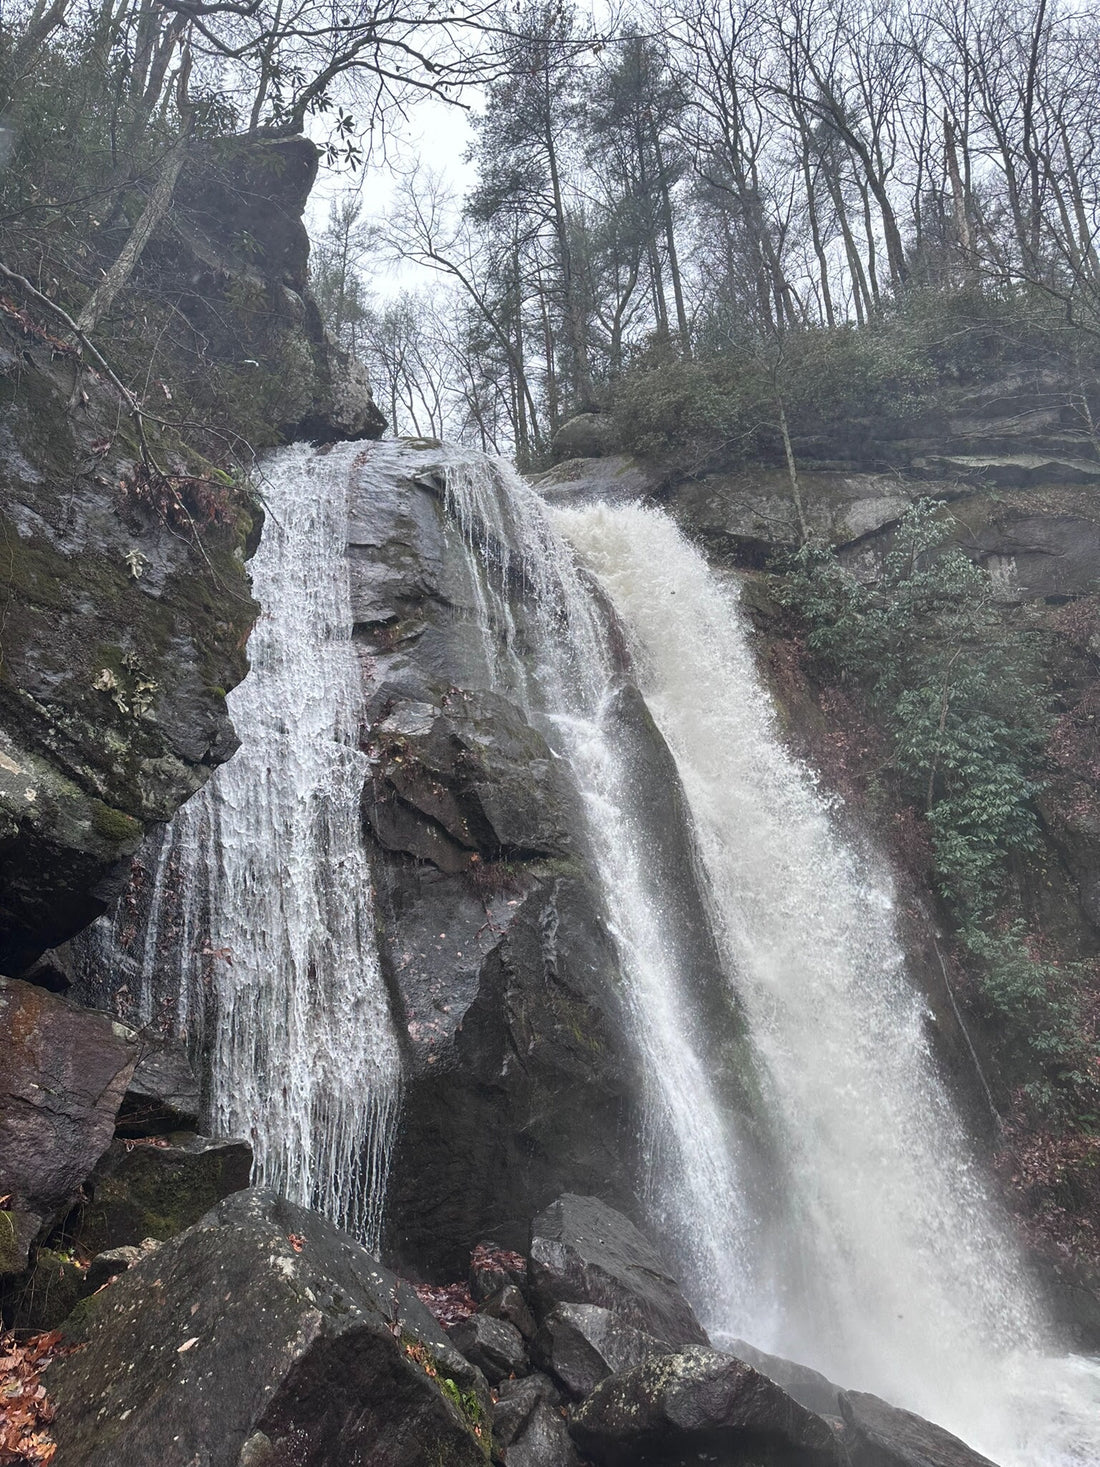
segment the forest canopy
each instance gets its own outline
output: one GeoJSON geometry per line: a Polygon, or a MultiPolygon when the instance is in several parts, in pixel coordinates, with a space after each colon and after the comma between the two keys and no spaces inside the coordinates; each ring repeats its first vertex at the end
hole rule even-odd
{"type": "MultiPolygon", "coordinates": [[[[1031,322],[1072,352],[1100,331],[1100,136],[1100,19],[1090,7],[1053,3],[872,3],[868,0],[678,0],[631,9],[629,27],[598,37],[571,7],[527,2],[498,36],[470,153],[477,182],[462,200],[422,169],[387,225],[390,249],[452,285],[397,302],[371,318],[368,351],[391,415],[416,431],[439,431],[438,378],[451,382],[448,428],[537,461],[561,421],[580,409],[609,405],[622,378],[670,362],[757,354],[765,378],[800,333],[871,328],[860,376],[878,371],[884,393],[893,390],[893,360],[915,333],[949,367],[1006,330],[1031,322]],[[878,328],[901,313],[910,322],[898,345],[878,328]]],[[[319,252],[320,281],[336,330],[354,339],[361,309],[340,266],[359,221],[337,212],[319,252]]],[[[701,385],[686,427],[707,414],[701,385]]]]}

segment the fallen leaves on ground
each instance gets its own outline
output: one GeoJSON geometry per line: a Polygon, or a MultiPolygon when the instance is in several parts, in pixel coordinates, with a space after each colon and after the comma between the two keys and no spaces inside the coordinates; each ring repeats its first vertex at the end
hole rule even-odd
{"type": "Polygon", "coordinates": [[[493,1247],[486,1244],[477,1244],[471,1255],[470,1265],[473,1272],[487,1272],[525,1275],[527,1266],[524,1257],[517,1252],[493,1247]]]}
{"type": "Polygon", "coordinates": [[[70,1352],[61,1343],[61,1331],[49,1331],[20,1340],[11,1332],[0,1333],[0,1463],[7,1467],[44,1467],[53,1460],[57,1448],[49,1431],[54,1414],[40,1376],[51,1360],[70,1352]]]}
{"type": "Polygon", "coordinates": [[[419,1298],[443,1327],[449,1329],[462,1322],[475,1312],[477,1306],[466,1282],[445,1285],[417,1284],[413,1286],[419,1298]]]}

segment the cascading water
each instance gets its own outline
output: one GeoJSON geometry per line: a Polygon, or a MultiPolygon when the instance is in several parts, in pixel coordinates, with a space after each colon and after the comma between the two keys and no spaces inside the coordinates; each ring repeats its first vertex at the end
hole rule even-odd
{"type": "Polygon", "coordinates": [[[1095,1463],[1100,1457],[1100,1375],[1085,1361],[1047,1359],[1043,1317],[968,1148],[929,1051],[920,1001],[908,982],[894,932],[890,883],[844,844],[808,773],[784,752],[731,590],[723,587],[665,514],[650,508],[599,506],[559,510],[554,520],[600,581],[629,632],[641,691],[678,762],[736,986],[748,1012],[784,1139],[791,1192],[786,1204],[799,1254],[789,1259],[789,1285],[778,1317],[729,1321],[754,1343],[815,1365],[843,1383],[877,1391],[946,1425],[1002,1463],[1030,1467],[1095,1463]]]}
{"type": "Polygon", "coordinates": [[[350,458],[362,448],[353,443],[321,455],[305,444],[282,451],[266,464],[264,488],[267,516],[261,543],[249,566],[261,614],[249,642],[250,673],[228,699],[241,747],[172,821],[159,857],[141,971],[157,967],[161,915],[178,888],[174,943],[181,966],[176,1028],[193,1038],[201,1027],[210,1042],[209,1124],[216,1134],[249,1136],[255,1151],[254,1180],[324,1213],[375,1248],[379,1238],[385,1178],[399,1099],[399,1055],[376,951],[370,877],[359,806],[370,762],[359,749],[362,676],[354,647],[345,549],[350,458]]]}
{"type": "Polygon", "coordinates": [[[664,1163],[651,1181],[653,1206],[666,1233],[679,1247],[684,1271],[724,1297],[729,1308],[749,1291],[754,1272],[744,1172],[731,1118],[724,1110],[695,1033],[701,1020],[689,1001],[687,966],[664,893],[654,880],[644,812],[650,794],[636,780],[616,731],[612,705],[620,682],[605,616],[567,545],[549,529],[542,501],[508,465],[455,452],[443,457],[448,509],[462,536],[483,637],[488,683],[524,700],[529,718],[542,725],[552,746],[569,760],[586,812],[590,842],[623,972],[641,1072],[649,1089],[651,1147],[664,1163]],[[521,629],[510,605],[509,590],[521,582],[529,624],[521,629]]]}
{"type": "Polygon", "coordinates": [[[193,1033],[209,1017],[214,1126],[253,1137],[259,1179],[324,1211],[374,1244],[399,1086],[398,1056],[375,952],[370,887],[358,806],[369,763],[359,751],[360,673],[352,646],[345,549],[346,493],[353,457],[368,489],[439,466],[456,544],[464,557],[488,685],[518,700],[574,772],[624,978],[624,998],[647,1088],[654,1157],[653,1210],[707,1325],[820,1367],[843,1384],[875,1390],[948,1426],[1008,1467],[1093,1467],[1100,1456],[1100,1381],[1089,1362],[1047,1358],[1043,1319],[937,1075],[893,930],[890,884],[845,846],[808,773],[784,753],[739,617],[735,598],[659,511],[601,506],[552,512],[507,466],[441,449],[438,459],[394,443],[281,453],[268,469],[269,522],[251,569],[264,613],[250,644],[253,670],[230,700],[243,748],[176,819],[159,857],[144,951],[123,970],[149,1018],[162,931],[189,963],[178,1020],[193,1033]],[[746,1141],[711,1068],[714,1044],[693,988],[690,951],[656,870],[646,790],[622,734],[615,639],[625,627],[640,688],[678,764],[729,976],[728,1027],[743,1004],[751,1024],[762,1109],[782,1148],[768,1207],[752,1188],[746,1141]]]}

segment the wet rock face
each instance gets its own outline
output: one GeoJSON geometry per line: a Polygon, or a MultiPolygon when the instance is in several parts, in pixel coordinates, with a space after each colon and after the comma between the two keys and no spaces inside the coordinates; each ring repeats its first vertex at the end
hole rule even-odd
{"type": "Polygon", "coordinates": [[[90,379],[87,408],[71,413],[72,367],[37,348],[21,348],[19,378],[0,376],[6,419],[0,438],[0,596],[5,606],[0,691],[0,967],[18,974],[45,948],[63,941],[102,912],[119,860],[135,850],[147,823],[167,820],[237,746],[225,708],[225,694],[245,673],[243,643],[255,613],[241,556],[252,522],[242,502],[236,524],[205,527],[200,544],[174,530],[119,483],[129,482],[136,449],[114,436],[119,404],[90,379]]]}
{"type": "Polygon", "coordinates": [[[570,1431],[582,1453],[603,1467],[641,1467],[645,1464],[681,1464],[700,1460],[700,1454],[713,1454],[730,1463],[765,1463],[769,1467],[838,1467],[842,1460],[833,1433],[823,1420],[803,1408],[749,1365],[709,1349],[695,1348],[681,1353],[656,1357],[602,1382],[572,1416],[570,1431]]]}
{"type": "MultiPolygon", "coordinates": [[[[243,647],[255,613],[242,560],[259,518],[243,494],[231,493],[226,523],[205,526],[201,509],[172,526],[134,489],[141,450],[126,408],[106,382],[85,370],[74,393],[74,362],[6,318],[0,324],[0,600],[4,607],[0,691],[0,969],[21,974],[44,948],[58,944],[91,922],[118,891],[120,860],[135,851],[148,823],[166,821],[236,747],[224,697],[247,670],[243,647]]],[[[172,311],[173,329],[158,338],[156,376],[191,383],[190,416],[271,442],[300,435],[318,441],[379,436],[385,425],[361,368],[327,338],[308,286],[308,236],[301,216],[317,170],[318,150],[307,138],[228,138],[197,147],[177,185],[170,227],[153,234],[127,294],[131,313],[172,311]]],[[[209,465],[185,454],[150,421],[146,426],[156,458],[171,470],[205,474],[209,465]]],[[[119,359],[121,375],[143,377],[145,365],[119,359]]]]}
{"type": "Polygon", "coordinates": [[[0,1216],[0,1274],[19,1274],[25,1266],[28,1246],[42,1228],[72,1204],[82,1183],[110,1144],[117,1111],[140,1054],[138,1036],[105,1016],[84,1011],[54,995],[22,982],[0,978],[0,1158],[3,1189],[12,1199],[0,1216]]]}
{"type": "Polygon", "coordinates": [[[993,1463],[946,1430],[911,1413],[892,1406],[869,1393],[843,1392],[839,1398],[845,1426],[842,1440],[852,1467],[996,1467],[993,1463]]]}
{"type": "MultiPolygon", "coordinates": [[[[425,470],[378,491],[367,478],[353,495],[349,525],[352,600],[364,661],[375,777],[364,795],[364,816],[378,846],[373,862],[382,957],[405,1036],[405,1104],[388,1187],[389,1250],[406,1265],[445,1277],[463,1273],[472,1245],[488,1235],[510,1249],[525,1246],[527,1218],[566,1187],[602,1190],[627,1205],[634,1189],[637,1116],[620,1013],[616,959],[583,845],[581,812],[563,766],[523,711],[517,690],[487,686],[485,636],[459,535],[448,523],[430,449],[424,449],[425,470]]],[[[527,642],[521,587],[513,600],[520,656],[527,642]]]]}
{"type": "Polygon", "coordinates": [[[402,702],[372,730],[372,744],[377,756],[375,785],[365,809],[379,844],[427,860],[447,874],[468,869],[485,859],[521,860],[568,855],[572,848],[561,784],[544,739],[505,698],[488,692],[454,690],[440,707],[429,703],[402,702]]]}
{"type": "Polygon", "coordinates": [[[485,1380],[458,1353],[410,1289],[327,1221],[264,1192],[239,1193],[86,1302],[66,1330],[87,1347],[68,1358],[49,1380],[56,1409],[57,1467],[163,1467],[237,1467],[246,1462],[268,1467],[432,1467],[484,1467],[491,1423],[485,1380]]]}
{"type": "Polygon", "coordinates": [[[389,1246],[399,1258],[448,1278],[462,1272],[471,1246],[486,1235],[513,1249],[525,1246],[526,1216],[567,1185],[600,1187],[627,1203],[632,1193],[636,1136],[631,1081],[617,1024],[612,961],[605,936],[595,925],[585,882],[564,876],[524,874],[525,886],[482,903],[476,891],[458,889],[468,877],[437,878],[409,871],[406,882],[385,889],[386,936],[403,943],[395,969],[412,1044],[406,1081],[405,1107],[388,1186],[389,1246]],[[463,965],[468,963],[470,988],[463,987],[463,965]]]}
{"type": "Polygon", "coordinates": [[[182,277],[193,287],[178,294],[177,307],[202,340],[204,350],[230,372],[225,387],[259,403],[270,427],[285,441],[298,437],[317,442],[380,437],[386,425],[361,366],[326,335],[308,280],[309,237],[302,216],[318,171],[319,151],[307,137],[233,137],[216,140],[196,152],[177,185],[172,229],[156,235],[147,252],[146,267],[171,292],[182,277]]]}
{"type": "Polygon", "coordinates": [[[629,1220],[596,1197],[565,1194],[536,1218],[531,1225],[530,1268],[532,1289],[537,1303],[545,1311],[561,1304],[594,1304],[610,1311],[617,1321],[673,1346],[706,1342],[706,1335],[673,1277],[650,1243],[629,1220]]]}

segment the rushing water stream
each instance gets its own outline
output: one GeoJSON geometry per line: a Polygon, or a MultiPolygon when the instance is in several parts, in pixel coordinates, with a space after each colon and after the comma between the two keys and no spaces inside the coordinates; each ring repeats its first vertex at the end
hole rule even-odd
{"type": "Polygon", "coordinates": [[[584,805],[593,855],[624,974],[638,1064],[649,1091],[651,1147],[665,1158],[661,1174],[651,1177],[652,1202],[692,1278],[708,1283],[728,1311],[755,1275],[744,1184],[732,1118],[726,1115],[693,1035],[699,1021],[689,1002],[683,978],[687,960],[665,892],[654,879],[645,812],[649,795],[632,769],[612,711],[619,682],[605,615],[566,543],[552,531],[539,497],[507,466],[457,452],[444,462],[448,508],[460,528],[485,640],[489,684],[520,697],[531,720],[542,723],[553,746],[568,759],[584,805]],[[523,656],[507,588],[522,580],[532,644],[523,656]]]}

